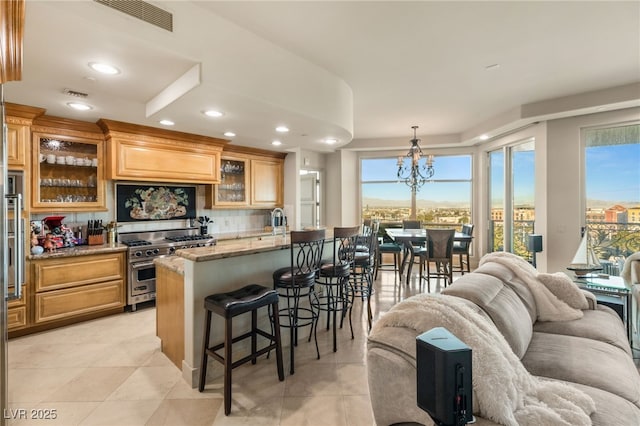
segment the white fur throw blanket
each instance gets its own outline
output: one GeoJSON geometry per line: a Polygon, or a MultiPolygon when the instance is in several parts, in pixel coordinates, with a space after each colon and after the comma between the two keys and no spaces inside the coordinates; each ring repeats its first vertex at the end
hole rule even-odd
{"type": "Polygon", "coordinates": [[[592,399],[583,392],[565,383],[543,380],[531,375],[524,367],[496,327],[477,313],[454,297],[444,295],[423,294],[411,297],[396,305],[376,323],[375,328],[388,327],[407,327],[420,333],[442,325],[472,349],[474,402],[474,411],[483,417],[506,426],[577,425],[592,425],[590,414],[595,411],[595,405],[592,399]]]}
{"type": "MultiPolygon", "coordinates": [[[[629,287],[637,283],[632,283],[631,268],[632,261],[640,261],[640,252],[636,252],[631,255],[625,259],[625,261],[621,275],[626,285],[629,287]]],[[[640,279],[640,277],[637,278],[640,279]]]]}
{"type": "Polygon", "coordinates": [[[507,252],[492,252],[480,258],[479,266],[489,262],[500,263],[508,268],[521,280],[528,286],[535,300],[537,308],[537,319],[541,321],[566,321],[578,319],[583,317],[582,306],[589,307],[583,292],[567,277],[569,284],[559,276],[546,274],[540,280],[537,270],[525,260],[518,256],[507,252]],[[563,292],[557,291],[555,293],[546,287],[563,283],[563,292]],[[560,299],[557,295],[568,296],[570,304],[560,299]]]}

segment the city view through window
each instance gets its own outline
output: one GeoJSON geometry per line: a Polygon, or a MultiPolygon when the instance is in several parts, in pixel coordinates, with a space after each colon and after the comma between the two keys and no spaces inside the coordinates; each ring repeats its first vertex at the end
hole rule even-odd
{"type": "Polygon", "coordinates": [[[640,125],[634,125],[589,130],[585,132],[585,163],[586,221],[590,244],[608,273],[619,274],[624,258],[635,252],[640,251],[640,125]]]}
{"type": "MultiPolygon", "coordinates": [[[[640,249],[640,125],[611,128],[586,132],[585,163],[586,224],[591,245],[605,267],[605,272],[617,274],[624,258],[640,249]]],[[[460,230],[462,224],[471,222],[472,204],[471,155],[435,157],[435,176],[418,191],[416,217],[426,227],[454,227],[460,230]]],[[[396,226],[411,215],[411,192],[409,187],[396,178],[397,158],[362,159],[361,172],[362,219],[379,219],[382,225],[396,226]]],[[[534,182],[533,150],[524,149],[513,154],[512,184],[513,188],[511,213],[513,224],[511,251],[526,258],[530,256],[526,247],[526,235],[534,232],[535,213],[533,196],[534,182]]],[[[491,158],[491,219],[494,251],[503,250],[503,227],[505,215],[502,191],[505,183],[499,180],[504,174],[500,152],[495,158],[491,158]]]]}
{"type": "MultiPolygon", "coordinates": [[[[447,227],[454,225],[459,228],[463,223],[469,223],[471,219],[471,155],[445,156],[435,158],[434,166],[436,170],[434,177],[420,188],[416,195],[416,218],[426,226],[447,227]]],[[[400,222],[404,219],[409,219],[411,215],[411,190],[404,182],[397,179],[397,158],[378,158],[376,159],[363,159],[361,164],[362,214],[363,219],[377,219],[383,222],[400,222]]]]}

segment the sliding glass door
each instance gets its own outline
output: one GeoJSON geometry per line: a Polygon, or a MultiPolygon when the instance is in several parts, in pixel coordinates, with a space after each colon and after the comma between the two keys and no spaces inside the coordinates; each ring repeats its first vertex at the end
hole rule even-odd
{"type": "Polygon", "coordinates": [[[534,232],[535,214],[534,202],[535,184],[535,143],[532,138],[512,145],[506,146],[488,153],[489,169],[489,204],[490,209],[489,244],[488,251],[506,251],[514,253],[525,258],[530,258],[526,248],[526,239],[527,235],[534,232]]]}

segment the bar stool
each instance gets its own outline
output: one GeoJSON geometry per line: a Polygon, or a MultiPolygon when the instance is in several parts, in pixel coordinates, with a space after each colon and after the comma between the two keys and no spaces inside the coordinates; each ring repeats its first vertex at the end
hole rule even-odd
{"type": "Polygon", "coordinates": [[[368,329],[371,330],[373,318],[371,304],[371,297],[373,293],[374,268],[377,256],[377,235],[379,228],[379,221],[372,221],[370,226],[364,225],[363,227],[362,234],[358,236],[358,244],[356,250],[352,271],[350,284],[351,288],[351,302],[349,316],[351,313],[356,296],[359,296],[363,302],[366,297],[367,303],[367,307],[368,329]]]}
{"type": "Polygon", "coordinates": [[[275,290],[256,284],[250,284],[240,289],[229,292],[209,295],[205,299],[206,314],[201,367],[199,382],[199,392],[203,391],[205,385],[208,355],[224,365],[224,399],[225,415],[229,415],[231,408],[231,385],[232,369],[237,367],[249,361],[256,365],[257,357],[275,348],[278,376],[280,381],[284,380],[283,362],[278,311],[278,294],[275,290]],[[223,342],[210,347],[209,344],[212,312],[225,318],[225,336],[223,342]],[[232,318],[251,311],[251,331],[237,337],[233,338],[232,333],[232,318]],[[257,313],[258,309],[267,305],[274,314],[270,316],[273,329],[273,335],[258,328],[257,323],[257,313]],[[251,354],[237,361],[232,362],[232,344],[250,337],[251,339],[251,354]],[[257,338],[258,334],[270,340],[269,345],[257,351],[257,338]],[[224,348],[224,357],[215,352],[224,348]]]}
{"type": "MultiPolygon", "coordinates": [[[[350,291],[349,280],[354,261],[358,234],[360,226],[353,227],[333,227],[333,258],[324,260],[321,265],[316,283],[322,290],[322,295],[311,301],[317,310],[327,312],[327,330],[329,329],[331,321],[333,315],[333,351],[337,352],[337,312],[341,313],[340,327],[342,328],[343,321],[350,304],[350,291]]],[[[349,320],[352,338],[354,338],[351,314],[349,320]]]]}
{"type": "Polygon", "coordinates": [[[290,329],[290,374],[294,374],[294,348],[297,344],[298,336],[298,328],[310,326],[309,342],[313,334],[315,341],[317,358],[320,358],[316,332],[319,312],[312,301],[317,299],[314,289],[315,280],[319,273],[325,236],[325,229],[320,230],[298,231],[291,231],[290,236],[291,240],[290,251],[290,265],[276,270],[273,274],[274,287],[279,293],[280,298],[284,298],[287,306],[280,309],[279,313],[281,326],[290,329]]]}

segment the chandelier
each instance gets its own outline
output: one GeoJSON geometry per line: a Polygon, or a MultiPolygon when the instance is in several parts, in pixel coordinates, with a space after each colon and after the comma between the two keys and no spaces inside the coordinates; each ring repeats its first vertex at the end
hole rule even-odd
{"type": "Polygon", "coordinates": [[[422,151],[419,145],[420,140],[416,138],[416,131],[419,126],[411,126],[414,131],[414,136],[411,141],[411,146],[408,152],[405,156],[399,156],[397,164],[398,168],[397,174],[398,180],[403,180],[415,193],[429,179],[433,176],[435,171],[433,165],[433,155],[428,155],[422,164],[419,163],[423,155],[422,151]],[[409,165],[405,165],[404,158],[409,158],[409,165]]]}

